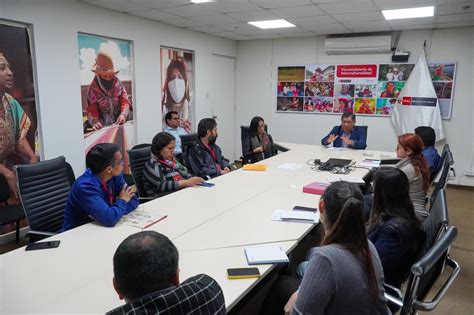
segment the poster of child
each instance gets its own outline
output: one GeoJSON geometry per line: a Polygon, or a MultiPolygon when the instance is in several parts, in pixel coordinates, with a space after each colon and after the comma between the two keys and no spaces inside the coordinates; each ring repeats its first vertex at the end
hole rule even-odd
{"type": "Polygon", "coordinates": [[[390,115],[393,107],[395,104],[397,99],[393,98],[394,99],[383,99],[379,98],[378,100],[377,98],[376,113],[378,115],[390,115]]]}
{"type": "Polygon", "coordinates": [[[406,81],[414,68],[414,64],[380,64],[379,69],[379,81],[406,81]]]}
{"type": "Polygon", "coordinates": [[[306,72],[305,79],[306,81],[313,82],[325,82],[334,81],[335,73],[335,65],[308,65],[307,64],[305,74],[306,72]]]}
{"type": "Polygon", "coordinates": [[[328,97],[332,97],[334,92],[334,83],[330,82],[306,82],[305,85],[305,91],[304,95],[307,96],[317,96],[328,97]]]}
{"type": "Polygon", "coordinates": [[[371,115],[375,115],[376,99],[374,98],[356,98],[355,101],[355,112],[359,114],[371,115]]]}
{"type": "Polygon", "coordinates": [[[405,82],[401,82],[390,81],[386,82],[380,82],[379,85],[379,97],[382,98],[397,98],[403,88],[405,84],[405,82]]]}
{"type": "Polygon", "coordinates": [[[304,96],[304,82],[278,82],[278,96],[304,96]]]}
{"type": "Polygon", "coordinates": [[[278,97],[277,100],[277,111],[303,111],[303,97],[278,97]]]}
{"type": "Polygon", "coordinates": [[[452,81],[454,80],[455,70],[456,64],[454,63],[429,63],[428,65],[432,80],[435,81],[452,81]]]}
{"type": "Polygon", "coordinates": [[[353,111],[353,99],[349,98],[335,98],[334,101],[334,107],[333,112],[336,113],[341,113],[348,112],[352,113],[353,111]]]}
{"type": "Polygon", "coordinates": [[[363,85],[357,84],[359,85],[355,85],[355,96],[358,97],[376,97],[377,85],[373,85],[361,84],[363,85]]]}

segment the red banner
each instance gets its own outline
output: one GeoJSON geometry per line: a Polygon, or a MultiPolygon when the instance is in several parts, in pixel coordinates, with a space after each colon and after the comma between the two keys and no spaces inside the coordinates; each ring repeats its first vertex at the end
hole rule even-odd
{"type": "Polygon", "coordinates": [[[377,65],[373,64],[362,64],[360,65],[338,65],[336,69],[338,79],[339,78],[377,78],[377,65]]]}

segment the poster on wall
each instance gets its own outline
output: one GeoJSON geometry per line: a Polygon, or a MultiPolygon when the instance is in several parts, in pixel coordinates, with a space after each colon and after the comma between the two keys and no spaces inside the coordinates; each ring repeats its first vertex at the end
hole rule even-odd
{"type": "Polygon", "coordinates": [[[195,108],[194,91],[194,55],[193,51],[165,47],[161,47],[160,51],[162,92],[161,107],[164,128],[165,124],[164,117],[167,112],[173,111],[177,112],[180,118],[179,125],[189,133],[195,128],[194,123],[195,108]]]}
{"type": "MultiPolygon", "coordinates": [[[[352,112],[360,115],[389,116],[397,99],[413,69],[414,64],[392,63],[388,64],[315,64],[300,66],[284,66],[278,67],[277,95],[277,112],[294,112],[336,114],[344,112],[352,112]],[[304,86],[304,93],[301,93],[301,86],[304,86]]],[[[442,118],[447,119],[451,117],[453,97],[453,91],[456,66],[455,62],[433,62],[428,64],[435,90],[439,99],[442,118]]]]}
{"type": "MultiPolygon", "coordinates": [[[[0,77],[0,173],[3,177],[0,181],[3,186],[1,191],[8,191],[10,195],[7,203],[12,204],[19,203],[15,174],[13,169],[14,165],[36,163],[40,157],[40,144],[37,114],[37,101],[35,87],[33,62],[31,46],[31,29],[25,25],[0,21],[0,77]]],[[[14,230],[14,224],[9,226],[0,226],[0,234],[4,234],[14,230]]]]}
{"type": "Polygon", "coordinates": [[[81,88],[81,94],[82,116],[86,153],[95,145],[99,143],[115,143],[119,145],[124,159],[124,173],[130,173],[127,152],[135,143],[133,88],[133,74],[132,45],[130,41],[79,33],[78,42],[81,88]]]}

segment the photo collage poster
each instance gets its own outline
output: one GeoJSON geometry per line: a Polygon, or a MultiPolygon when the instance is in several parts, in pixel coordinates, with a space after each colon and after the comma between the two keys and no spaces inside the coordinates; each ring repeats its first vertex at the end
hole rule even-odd
{"type": "Polygon", "coordinates": [[[127,151],[135,145],[134,109],[133,94],[133,74],[132,45],[130,41],[79,33],[78,41],[81,88],[81,94],[82,116],[86,153],[95,145],[99,143],[114,143],[120,146],[124,162],[124,173],[130,174],[129,164],[127,151]]]}
{"type": "Polygon", "coordinates": [[[195,102],[194,97],[194,55],[193,51],[165,47],[161,47],[160,56],[161,54],[161,74],[162,90],[161,107],[163,122],[163,127],[165,127],[164,117],[168,111],[176,111],[180,118],[180,126],[185,129],[187,133],[193,132],[194,124],[194,106],[195,102]]]}
{"type": "MultiPolygon", "coordinates": [[[[17,180],[14,169],[14,165],[37,163],[40,159],[41,154],[40,137],[37,113],[38,104],[35,83],[31,31],[29,27],[20,23],[6,22],[0,20],[0,76],[0,178],[3,202],[10,204],[19,204],[17,180]]],[[[10,232],[15,229],[15,224],[0,225],[0,235],[10,232]]],[[[22,220],[21,226],[26,226],[26,220],[22,220]]]]}
{"type": "MultiPolygon", "coordinates": [[[[415,64],[403,63],[392,63],[390,64],[347,64],[342,65],[326,64],[295,66],[286,66],[278,67],[277,97],[277,112],[288,112],[321,113],[332,114],[346,112],[352,112],[360,115],[389,116],[393,107],[415,64]]],[[[456,68],[456,62],[433,62],[428,64],[432,79],[439,101],[442,118],[447,119],[451,117],[454,83],[456,68]]]]}

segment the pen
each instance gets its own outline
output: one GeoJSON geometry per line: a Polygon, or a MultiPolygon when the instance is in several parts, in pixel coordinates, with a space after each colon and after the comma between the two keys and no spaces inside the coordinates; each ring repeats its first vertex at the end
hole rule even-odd
{"type": "Polygon", "coordinates": [[[164,216],[157,220],[145,226],[144,229],[145,229],[163,220],[167,218],[167,215],[164,215],[164,216]]]}

